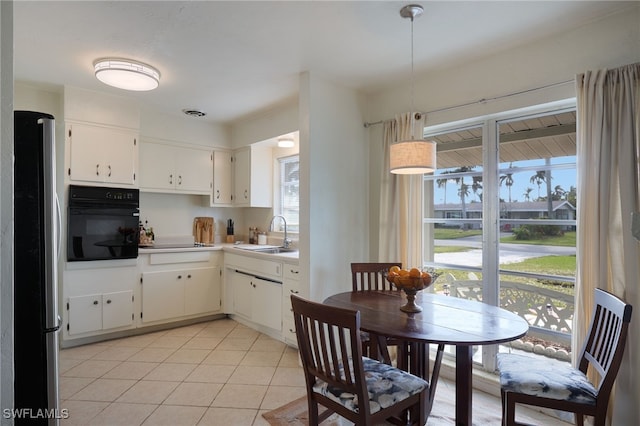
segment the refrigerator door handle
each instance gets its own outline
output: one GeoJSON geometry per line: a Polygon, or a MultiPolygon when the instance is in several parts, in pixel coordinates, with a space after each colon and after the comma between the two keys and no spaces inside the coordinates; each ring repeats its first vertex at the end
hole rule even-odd
{"type": "Polygon", "coordinates": [[[62,222],[61,224],[62,218],[60,205],[59,198],[56,193],[55,199],[56,205],[57,227],[57,241],[56,258],[56,262],[58,262],[60,257],[61,249],[61,244],[62,222]]]}
{"type": "Polygon", "coordinates": [[[57,221],[54,217],[57,215],[57,197],[55,185],[55,171],[54,120],[42,118],[38,121],[42,124],[44,157],[43,164],[44,176],[50,177],[45,180],[43,190],[44,224],[44,237],[45,241],[44,256],[45,277],[43,281],[44,287],[45,309],[44,328],[48,330],[56,329],[58,325],[57,268],[58,250],[56,246],[59,242],[58,238],[57,221]]]}

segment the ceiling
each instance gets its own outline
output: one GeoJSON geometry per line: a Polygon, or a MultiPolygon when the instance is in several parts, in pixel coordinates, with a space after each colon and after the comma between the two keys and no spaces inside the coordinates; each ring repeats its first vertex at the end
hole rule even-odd
{"type": "MultiPolygon", "coordinates": [[[[382,1],[158,1],[72,1],[68,2],[14,0],[14,68],[15,80],[59,90],[65,85],[133,97],[167,114],[180,115],[183,109],[196,109],[208,113],[202,120],[220,123],[231,123],[253,113],[276,106],[297,96],[299,74],[308,70],[329,81],[369,93],[393,86],[411,75],[411,23],[399,16],[399,9],[408,2],[382,1]],[[148,63],[161,71],[160,88],[150,92],[126,92],[103,85],[93,76],[93,61],[105,57],[128,58],[148,63]]],[[[574,28],[629,6],[631,2],[597,1],[444,1],[440,2],[422,1],[426,12],[414,22],[414,70],[419,74],[438,68],[446,68],[574,28]]]]}

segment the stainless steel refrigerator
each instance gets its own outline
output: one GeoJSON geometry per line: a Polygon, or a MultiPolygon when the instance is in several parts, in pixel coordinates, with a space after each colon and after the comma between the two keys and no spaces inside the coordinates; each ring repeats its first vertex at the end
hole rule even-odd
{"type": "Polygon", "coordinates": [[[14,321],[14,383],[15,405],[14,418],[16,424],[57,424],[60,416],[58,392],[58,345],[59,323],[57,296],[57,262],[59,247],[60,215],[55,188],[55,156],[54,117],[49,114],[25,111],[14,111],[14,321]]]}

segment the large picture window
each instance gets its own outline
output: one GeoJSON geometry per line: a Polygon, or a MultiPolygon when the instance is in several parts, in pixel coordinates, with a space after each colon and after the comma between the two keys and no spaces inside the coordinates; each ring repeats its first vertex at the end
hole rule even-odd
{"type": "MultiPolygon", "coordinates": [[[[576,167],[575,106],[571,101],[563,104],[502,114],[469,123],[459,123],[425,129],[425,138],[437,141],[438,169],[433,175],[425,175],[424,238],[424,263],[441,273],[434,285],[433,291],[455,297],[469,298],[500,306],[521,316],[530,323],[530,330],[523,340],[512,344],[520,349],[533,353],[532,348],[542,346],[548,356],[569,361],[576,263],[576,167]]],[[[493,372],[497,347],[486,347],[475,352],[474,360],[493,372]]]]}

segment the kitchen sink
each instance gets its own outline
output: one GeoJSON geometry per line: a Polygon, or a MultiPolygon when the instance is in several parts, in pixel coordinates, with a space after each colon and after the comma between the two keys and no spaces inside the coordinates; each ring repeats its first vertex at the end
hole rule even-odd
{"type": "Polygon", "coordinates": [[[268,247],[270,248],[255,249],[254,252],[265,253],[273,254],[284,253],[296,252],[298,250],[293,248],[277,247],[268,247]]]}

